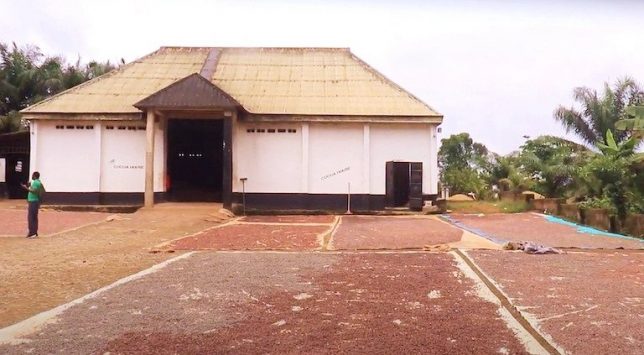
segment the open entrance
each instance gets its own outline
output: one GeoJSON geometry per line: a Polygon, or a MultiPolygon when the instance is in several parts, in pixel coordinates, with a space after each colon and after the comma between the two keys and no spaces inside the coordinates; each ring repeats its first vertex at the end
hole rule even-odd
{"type": "Polygon", "coordinates": [[[168,145],[167,158],[167,174],[168,198],[172,201],[222,201],[223,163],[223,134],[224,128],[223,119],[169,119],[167,130],[167,141],[168,145]]]}
{"type": "Polygon", "coordinates": [[[5,174],[7,191],[7,195],[9,199],[25,199],[27,196],[27,191],[22,188],[21,184],[25,184],[30,181],[29,168],[29,158],[28,154],[10,154],[5,156],[5,160],[6,170],[5,174]]]}
{"type": "Polygon", "coordinates": [[[422,209],[422,163],[418,162],[397,162],[391,161],[386,163],[386,207],[407,207],[413,210],[418,210],[422,209]]]}

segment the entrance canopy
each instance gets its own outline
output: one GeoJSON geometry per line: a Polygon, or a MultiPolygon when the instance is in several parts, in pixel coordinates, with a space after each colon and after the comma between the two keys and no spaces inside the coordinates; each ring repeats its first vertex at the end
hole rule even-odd
{"type": "Polygon", "coordinates": [[[134,104],[135,107],[143,111],[155,110],[160,111],[183,111],[187,110],[202,111],[215,111],[234,110],[242,106],[235,99],[199,74],[194,73],[158,91],[134,104]]]}
{"type": "MultiPolygon", "coordinates": [[[[145,206],[153,206],[153,162],[155,117],[157,113],[169,118],[214,118],[218,116],[223,117],[223,129],[219,131],[223,135],[222,144],[220,148],[221,160],[213,158],[206,161],[219,161],[217,170],[221,179],[212,183],[220,186],[219,190],[225,207],[230,208],[232,197],[232,121],[236,120],[238,109],[242,107],[236,100],[198,73],[194,73],[158,91],[134,104],[135,107],[147,113],[146,175],[145,206]]],[[[181,169],[179,160],[172,160],[175,170],[181,169]]],[[[198,152],[197,156],[202,157],[202,152],[198,152]]],[[[205,152],[203,156],[211,157],[205,152]]],[[[200,168],[208,168],[208,165],[200,168]]]]}

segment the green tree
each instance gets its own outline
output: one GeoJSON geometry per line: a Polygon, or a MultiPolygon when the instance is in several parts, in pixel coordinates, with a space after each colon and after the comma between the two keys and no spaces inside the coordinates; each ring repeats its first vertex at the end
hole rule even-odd
{"type": "Polygon", "coordinates": [[[573,95],[574,99],[580,104],[581,108],[559,106],[554,113],[555,119],[562,123],[568,133],[573,131],[586,143],[593,147],[597,141],[607,144],[605,133],[611,130],[617,143],[629,138],[628,131],[616,131],[616,122],[625,118],[625,108],[630,105],[639,104],[644,98],[644,94],[638,84],[630,78],[624,78],[616,82],[612,89],[607,82],[604,86],[603,95],[599,95],[596,90],[585,87],[574,88],[573,95]]]}
{"type": "Polygon", "coordinates": [[[468,133],[460,133],[441,140],[441,147],[438,154],[438,160],[441,171],[441,181],[448,186],[453,193],[466,193],[473,192],[480,196],[485,194],[487,177],[489,169],[491,165],[491,155],[486,147],[482,144],[474,142],[468,133]]]}
{"type": "Polygon", "coordinates": [[[625,112],[627,118],[621,120],[616,123],[616,129],[623,131],[630,131],[632,136],[640,139],[644,139],[644,106],[637,106],[633,105],[626,108],[625,112]]]}
{"type": "Polygon", "coordinates": [[[607,130],[606,137],[606,144],[598,143],[597,145],[602,154],[597,154],[590,160],[588,164],[582,167],[580,176],[583,182],[588,186],[589,198],[586,204],[590,205],[597,204],[608,204],[615,212],[622,222],[629,210],[641,213],[644,208],[643,202],[644,194],[644,184],[641,175],[643,158],[641,154],[635,154],[635,148],[641,140],[637,137],[632,137],[620,143],[616,142],[611,132],[607,130]]]}
{"type": "Polygon", "coordinates": [[[538,192],[549,197],[561,197],[572,193],[576,186],[576,182],[575,178],[579,167],[587,157],[589,153],[587,148],[583,146],[561,138],[552,136],[541,136],[534,139],[526,141],[521,147],[519,159],[520,169],[533,180],[535,184],[534,189],[538,192]]]}
{"type": "Polygon", "coordinates": [[[0,42],[0,133],[12,132],[26,127],[22,122],[19,111],[46,98],[117,68],[108,61],[104,63],[93,61],[86,65],[81,65],[80,57],[75,64],[66,64],[65,60],[59,56],[45,57],[37,47],[33,46],[19,47],[14,43],[10,46],[0,42]]]}
{"type": "Polygon", "coordinates": [[[520,156],[518,152],[514,152],[506,156],[500,156],[495,154],[489,170],[488,179],[488,184],[497,184],[502,191],[508,191],[513,190],[519,192],[533,189],[535,184],[520,168],[520,156]]]}

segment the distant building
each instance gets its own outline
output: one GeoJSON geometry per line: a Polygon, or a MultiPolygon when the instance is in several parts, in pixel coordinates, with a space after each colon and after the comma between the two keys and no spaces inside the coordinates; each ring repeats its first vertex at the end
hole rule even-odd
{"type": "Polygon", "coordinates": [[[248,208],[267,209],[345,209],[349,187],[354,210],[376,210],[391,206],[410,206],[418,209],[424,200],[435,198],[437,193],[437,127],[442,121],[442,115],[379,73],[346,49],[326,48],[204,48],[164,47],[119,69],[66,91],[22,111],[31,124],[31,171],[40,170],[48,191],[48,203],[112,204],[163,201],[221,201],[228,207],[241,202],[244,189],[248,208]]]}

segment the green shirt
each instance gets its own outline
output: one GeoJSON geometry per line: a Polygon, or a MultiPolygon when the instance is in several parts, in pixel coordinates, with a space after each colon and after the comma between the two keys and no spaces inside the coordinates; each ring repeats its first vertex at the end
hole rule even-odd
{"type": "Polygon", "coordinates": [[[40,201],[40,193],[42,189],[42,184],[39,179],[37,179],[32,181],[29,190],[27,198],[28,203],[29,202],[36,202],[40,201]],[[34,191],[36,192],[31,192],[34,191]]]}

